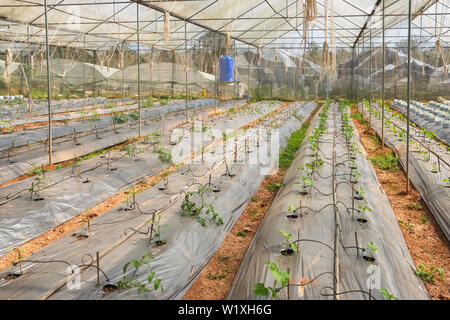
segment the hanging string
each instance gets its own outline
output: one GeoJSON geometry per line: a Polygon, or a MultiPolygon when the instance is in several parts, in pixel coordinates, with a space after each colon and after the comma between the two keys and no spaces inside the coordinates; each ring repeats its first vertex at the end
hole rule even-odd
{"type": "Polygon", "coordinates": [[[170,24],[170,14],[167,10],[164,14],[164,41],[167,43],[171,35],[170,24]]]}
{"type": "Polygon", "coordinates": [[[334,13],[333,0],[330,0],[331,2],[330,10],[331,14],[331,35],[330,33],[331,47],[330,58],[329,62],[331,74],[334,75],[336,74],[336,43],[335,34],[334,17],[334,13]]]}
{"type": "Polygon", "coordinates": [[[314,21],[317,17],[317,9],[316,0],[307,0],[304,2],[305,20],[309,22],[310,22],[314,21]]]}
{"type": "Polygon", "coordinates": [[[119,49],[119,69],[124,69],[124,52],[123,45],[121,49],[119,49]]]}
{"type": "Polygon", "coordinates": [[[152,72],[153,70],[153,66],[159,56],[161,52],[160,50],[155,50],[153,47],[153,49],[148,57],[146,57],[147,61],[149,64],[149,71],[152,72]]]}
{"type": "Polygon", "coordinates": [[[328,63],[329,57],[328,51],[329,47],[327,41],[328,18],[328,0],[325,0],[325,12],[324,31],[324,37],[325,37],[322,50],[322,72],[320,78],[322,79],[328,67],[328,63]]]}
{"type": "Polygon", "coordinates": [[[257,62],[258,66],[260,65],[261,61],[261,47],[262,46],[258,45],[257,54],[258,55],[257,62]]]}
{"type": "Polygon", "coordinates": [[[9,80],[10,76],[10,67],[12,63],[13,58],[11,49],[9,48],[7,48],[5,52],[5,66],[4,75],[5,79],[9,80]]]}
{"type": "Polygon", "coordinates": [[[231,37],[229,32],[226,33],[225,44],[226,54],[228,54],[230,46],[231,41],[231,37]]]}

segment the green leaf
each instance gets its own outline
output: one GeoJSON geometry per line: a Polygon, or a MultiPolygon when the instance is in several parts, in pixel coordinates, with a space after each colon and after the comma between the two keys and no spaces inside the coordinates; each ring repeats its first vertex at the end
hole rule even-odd
{"type": "Polygon", "coordinates": [[[149,274],[147,279],[149,284],[151,283],[154,277],[155,273],[156,272],[152,272],[149,274]]]}
{"type": "Polygon", "coordinates": [[[371,240],[369,243],[368,241],[368,247],[370,251],[375,252],[377,251],[377,248],[371,240]]]}
{"type": "Polygon", "coordinates": [[[292,237],[292,234],[289,234],[282,231],[279,232],[288,240],[292,237]]]}
{"type": "Polygon", "coordinates": [[[275,270],[279,267],[274,263],[268,262],[265,262],[265,265],[268,266],[271,271],[275,270]]]}
{"type": "Polygon", "coordinates": [[[290,278],[290,274],[288,272],[278,269],[278,266],[276,270],[272,270],[272,273],[275,279],[280,282],[280,283],[282,287],[286,285],[288,282],[290,278]]]}
{"type": "Polygon", "coordinates": [[[266,298],[269,294],[269,289],[265,287],[263,283],[258,283],[254,285],[253,290],[254,294],[260,296],[266,296],[266,298]]]}
{"type": "Polygon", "coordinates": [[[153,286],[155,291],[159,288],[161,281],[162,280],[158,278],[153,282],[153,286]]]}
{"type": "Polygon", "coordinates": [[[290,244],[290,245],[292,249],[293,250],[297,252],[298,249],[297,244],[293,243],[290,244]]]}
{"type": "Polygon", "coordinates": [[[131,262],[132,261],[127,262],[123,267],[123,273],[126,273],[127,269],[131,262]]]}
{"type": "Polygon", "coordinates": [[[388,290],[383,288],[384,289],[379,289],[379,292],[383,294],[384,297],[388,300],[399,300],[399,299],[390,293],[389,292],[388,290]]]}

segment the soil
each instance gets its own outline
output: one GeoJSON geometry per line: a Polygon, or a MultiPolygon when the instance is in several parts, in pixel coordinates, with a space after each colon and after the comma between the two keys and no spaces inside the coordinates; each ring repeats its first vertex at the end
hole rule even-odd
{"type": "MultiPolygon", "coordinates": [[[[426,282],[425,285],[433,300],[450,300],[450,248],[448,239],[445,236],[437,222],[418,192],[410,182],[410,193],[406,194],[406,173],[401,169],[397,171],[382,170],[375,165],[373,165],[380,183],[387,194],[402,233],[412,257],[416,266],[420,264],[430,267],[432,266],[442,268],[444,272],[444,281],[441,280],[439,276],[436,276],[434,284],[426,282]]],[[[360,138],[363,145],[368,154],[372,157],[384,152],[395,153],[388,147],[381,148],[380,143],[374,139],[376,132],[358,121],[353,119],[355,125],[359,132],[360,138]]],[[[355,106],[351,108],[352,113],[359,113],[355,106]]]]}

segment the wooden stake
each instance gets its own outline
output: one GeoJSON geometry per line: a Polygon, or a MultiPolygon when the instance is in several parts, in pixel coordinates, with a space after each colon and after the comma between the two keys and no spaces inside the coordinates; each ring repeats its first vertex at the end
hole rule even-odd
{"type": "MultiPolygon", "coordinates": [[[[287,300],[290,300],[290,284],[289,286],[290,282],[290,278],[288,279],[287,288],[287,300]]],[[[290,269],[288,268],[287,267],[287,271],[290,276],[290,269]]]]}
{"type": "Polygon", "coordinates": [[[99,274],[100,270],[99,266],[99,262],[100,256],[99,258],[99,253],[97,250],[96,254],[97,270],[97,287],[100,283],[100,276],[99,274]]]}

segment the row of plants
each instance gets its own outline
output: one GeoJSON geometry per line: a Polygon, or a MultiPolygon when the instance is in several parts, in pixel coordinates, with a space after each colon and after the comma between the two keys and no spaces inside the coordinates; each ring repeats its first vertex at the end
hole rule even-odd
{"type": "MultiPolygon", "coordinates": [[[[421,155],[423,161],[428,162],[431,160],[431,156],[430,146],[437,145],[445,149],[447,153],[450,151],[450,147],[441,142],[437,140],[437,133],[422,127],[417,129],[416,134],[420,138],[422,138],[422,143],[415,141],[412,137],[410,140],[410,144],[416,148],[416,152],[421,155]],[[430,147],[425,147],[423,143],[429,143],[430,147]]],[[[406,141],[406,131],[398,127],[387,117],[385,117],[385,126],[390,129],[392,133],[398,137],[398,141],[406,141]]],[[[408,121],[403,114],[394,112],[387,104],[384,108],[387,115],[404,122],[408,121]]],[[[439,159],[435,156],[436,160],[430,164],[431,169],[430,172],[435,173],[442,172],[439,163],[439,159]]],[[[375,113],[376,117],[381,121],[381,113],[373,111],[375,110],[371,106],[369,110],[375,113]]],[[[443,178],[442,182],[445,187],[450,187],[448,182],[450,178],[443,178]]],[[[412,123],[410,124],[414,127],[417,127],[412,123]]],[[[382,102],[378,102],[380,106],[382,102]]]]}
{"type": "MultiPolygon", "coordinates": [[[[415,270],[416,275],[425,282],[434,283],[436,275],[440,277],[441,281],[444,281],[443,269],[435,266],[429,266],[422,264],[418,264],[415,270]]],[[[376,157],[370,158],[368,159],[384,170],[399,170],[398,160],[394,155],[388,154],[382,154],[376,157]]],[[[387,117],[385,120],[385,125],[397,136],[399,141],[404,141],[406,132],[401,129],[396,127],[387,117]]],[[[420,135],[424,140],[428,138],[430,142],[434,142],[436,138],[436,134],[435,133],[424,128],[420,128],[420,135]]],[[[422,155],[424,161],[430,161],[430,152],[422,149],[420,144],[411,139],[410,143],[416,146],[418,153],[422,155]]],[[[406,122],[406,117],[399,113],[395,113],[387,106],[385,106],[385,110],[393,117],[405,122],[406,122]]],[[[435,173],[439,172],[436,163],[433,163],[431,172],[435,173]]],[[[369,111],[374,112],[377,118],[381,120],[381,113],[375,112],[371,106],[369,111]]],[[[443,179],[444,186],[450,187],[450,178],[446,179],[443,179]]],[[[399,222],[409,228],[413,228],[413,224],[407,224],[400,219],[399,222]]],[[[409,207],[413,209],[419,206],[415,203],[411,203],[409,207]]],[[[380,106],[382,102],[378,102],[380,106]]]]}
{"type": "MultiPolygon", "coordinates": [[[[300,195],[306,195],[311,193],[311,188],[314,187],[314,182],[316,175],[320,178],[319,170],[326,162],[319,157],[321,151],[320,146],[324,134],[328,129],[326,124],[328,117],[327,113],[328,109],[328,102],[319,115],[319,122],[317,128],[313,129],[313,134],[308,137],[308,150],[312,153],[308,155],[314,159],[310,162],[308,162],[302,167],[298,168],[302,174],[297,175],[298,180],[293,183],[302,185],[300,195]]],[[[351,141],[354,128],[350,125],[348,113],[342,112],[342,135],[345,140],[345,145],[347,146],[348,162],[350,171],[349,178],[349,183],[356,194],[352,191],[352,196],[361,201],[365,199],[365,192],[362,187],[354,188],[358,178],[361,176],[357,169],[356,156],[359,151],[357,145],[351,141]]],[[[285,288],[291,286],[297,287],[308,285],[309,283],[291,283],[291,275],[288,270],[283,270],[274,262],[266,261],[265,264],[270,271],[274,279],[272,286],[267,286],[263,283],[258,283],[254,285],[253,290],[254,294],[258,296],[270,297],[276,299],[280,291],[285,288]]],[[[280,255],[287,256],[295,255],[299,253],[299,248],[298,244],[303,241],[321,242],[316,240],[302,239],[293,240],[292,234],[279,230],[283,238],[280,255]]],[[[364,253],[363,257],[365,261],[374,262],[374,259],[367,259],[374,255],[378,249],[372,241],[368,241],[367,248],[360,248],[364,253]]],[[[365,202],[359,203],[356,209],[352,198],[353,207],[353,211],[357,211],[363,216],[373,211],[365,202]]],[[[303,209],[300,201],[300,207],[298,208],[291,204],[288,208],[288,213],[287,217],[297,218],[303,209]]],[[[382,289],[378,291],[387,299],[398,299],[386,289],[382,289]]],[[[341,106],[339,110],[344,111],[345,106],[341,106]]]]}

